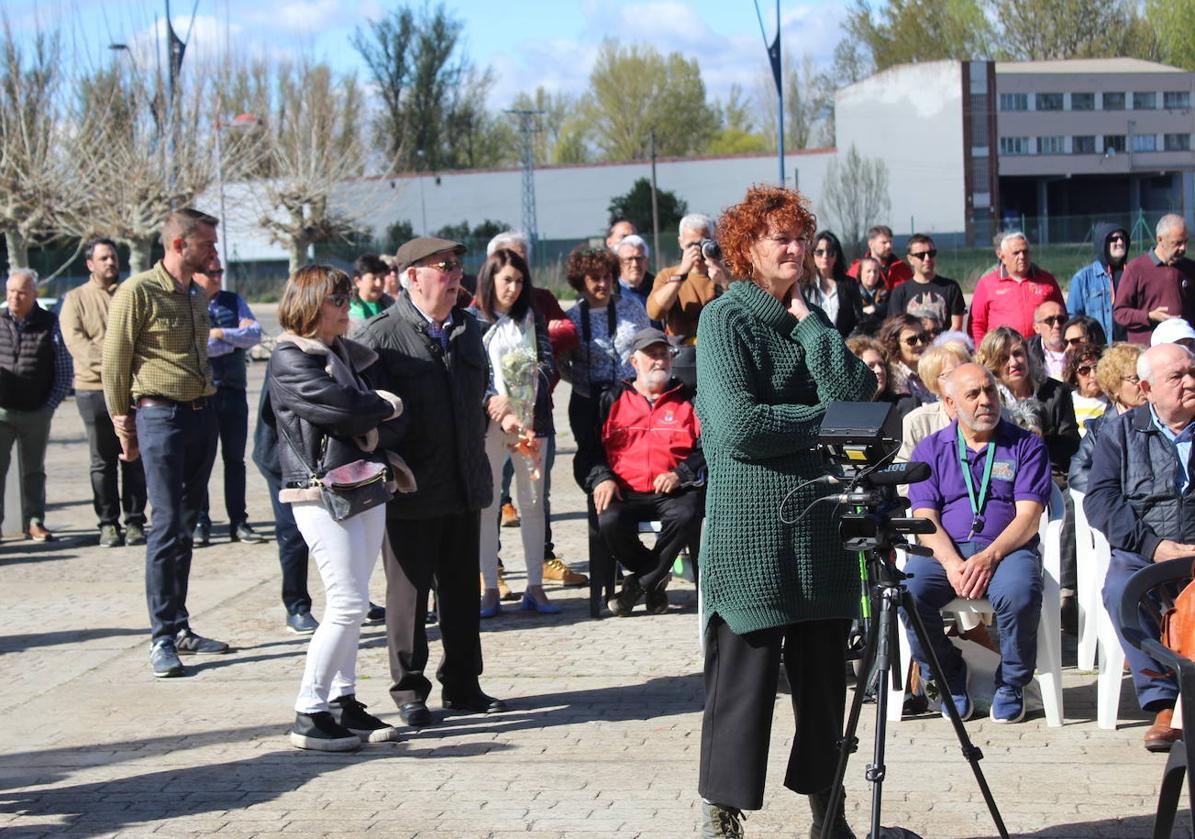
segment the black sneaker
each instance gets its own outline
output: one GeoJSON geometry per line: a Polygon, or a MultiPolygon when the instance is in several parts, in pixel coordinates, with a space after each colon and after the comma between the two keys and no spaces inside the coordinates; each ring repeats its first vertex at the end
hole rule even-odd
{"type": "Polygon", "coordinates": [[[618,595],[607,600],[607,605],[611,612],[617,616],[622,617],[629,616],[644,593],[637,577],[631,575],[627,575],[623,578],[621,590],[618,595]]]}
{"type": "Polygon", "coordinates": [[[374,625],[385,623],[386,611],[385,607],[374,603],[371,601],[365,618],[364,625],[374,625]]]}
{"type": "Polygon", "coordinates": [[[188,628],[180,631],[175,640],[175,645],[179,654],[224,654],[229,652],[230,648],[227,643],[198,635],[188,628]]]}
{"type": "Polygon", "coordinates": [[[356,734],[363,743],[376,743],[397,741],[399,737],[397,729],[367,712],[365,705],[357,700],[354,694],[348,694],[331,701],[330,706],[332,716],[338,724],[356,734]]]}
{"type": "Polygon", "coordinates": [[[248,544],[261,544],[267,541],[265,537],[255,532],[245,521],[234,526],[230,527],[230,541],[235,542],[242,542],[248,544]]]}
{"type": "Polygon", "coordinates": [[[288,631],[301,635],[309,635],[314,633],[318,629],[319,625],[318,621],[312,616],[309,609],[301,606],[300,610],[292,614],[288,614],[286,621],[288,631]]]}
{"type": "Polygon", "coordinates": [[[110,548],[119,546],[124,542],[118,529],[115,525],[103,525],[100,529],[99,544],[101,547],[110,548]]]}
{"type": "Polygon", "coordinates": [[[194,548],[201,548],[209,546],[211,542],[210,526],[200,522],[195,528],[192,535],[192,544],[194,548]]]}
{"type": "Polygon", "coordinates": [[[156,641],[151,647],[150,656],[151,669],[155,678],[172,678],[184,675],[184,669],[173,643],[167,639],[156,641]]]}
{"type": "Polygon", "coordinates": [[[146,544],[146,535],[143,526],[134,524],[130,524],[125,527],[124,542],[125,546],[140,546],[146,544]]]}
{"type": "Polygon", "coordinates": [[[666,576],[650,589],[646,591],[645,598],[647,613],[657,615],[667,613],[670,605],[666,593],[666,589],[671,578],[666,576]]]}
{"type": "Polygon", "coordinates": [[[332,752],[346,752],[359,750],[363,742],[358,735],[340,725],[329,712],[318,712],[313,714],[296,713],[295,721],[289,734],[290,743],[296,748],[332,752]]]}

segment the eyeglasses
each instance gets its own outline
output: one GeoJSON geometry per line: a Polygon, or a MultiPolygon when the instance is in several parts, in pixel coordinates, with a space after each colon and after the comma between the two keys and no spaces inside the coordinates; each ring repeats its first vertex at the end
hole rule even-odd
{"type": "Polygon", "coordinates": [[[1136,374],[1122,377],[1122,381],[1136,385],[1140,385],[1140,379],[1136,374]]]}
{"type": "Polygon", "coordinates": [[[351,296],[347,293],[335,293],[327,296],[327,301],[335,307],[338,308],[343,308],[347,306],[351,296]]]}
{"type": "Polygon", "coordinates": [[[838,252],[831,248],[818,248],[813,251],[814,255],[819,257],[828,256],[836,256],[838,252]]]}
{"type": "Polygon", "coordinates": [[[909,258],[922,259],[927,257],[932,258],[936,258],[938,251],[937,249],[931,249],[921,252],[912,252],[908,253],[909,258]]]}
{"type": "Polygon", "coordinates": [[[1095,368],[1090,365],[1082,365],[1076,369],[1076,374],[1085,376],[1091,374],[1095,368]]]}
{"type": "Polygon", "coordinates": [[[1066,322],[1067,317],[1062,315],[1057,315],[1053,316],[1049,316],[1042,319],[1039,323],[1044,323],[1053,326],[1058,326],[1066,322]]]}
{"type": "Polygon", "coordinates": [[[928,333],[916,333],[918,334],[911,335],[903,339],[903,343],[910,347],[929,343],[931,339],[928,333]]]}
{"type": "Polygon", "coordinates": [[[463,270],[463,265],[460,260],[453,259],[451,260],[442,260],[426,264],[426,267],[431,267],[445,273],[450,273],[463,270]]]}

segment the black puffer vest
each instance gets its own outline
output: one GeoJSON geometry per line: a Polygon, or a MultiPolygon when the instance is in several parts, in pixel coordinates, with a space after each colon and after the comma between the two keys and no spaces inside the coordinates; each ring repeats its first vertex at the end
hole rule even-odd
{"type": "Polygon", "coordinates": [[[53,337],[57,316],[35,305],[26,319],[23,329],[19,331],[9,313],[0,314],[0,408],[11,410],[30,411],[38,409],[45,405],[52,389],[54,376],[54,354],[53,337]]]}

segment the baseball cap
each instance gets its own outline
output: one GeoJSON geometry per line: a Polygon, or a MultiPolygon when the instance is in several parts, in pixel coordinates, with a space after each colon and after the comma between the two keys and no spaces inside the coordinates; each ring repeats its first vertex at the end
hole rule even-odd
{"type": "Polygon", "coordinates": [[[395,256],[398,271],[402,272],[412,265],[434,254],[449,251],[457,255],[464,254],[467,249],[465,245],[451,240],[433,237],[418,237],[403,244],[398,250],[395,256]]]}
{"type": "Polygon", "coordinates": [[[667,336],[659,329],[652,327],[646,327],[636,332],[632,338],[631,349],[635,351],[643,350],[649,346],[659,343],[670,345],[667,336]]]}
{"type": "Polygon", "coordinates": [[[1161,322],[1154,330],[1151,339],[1151,346],[1156,346],[1163,343],[1176,343],[1182,340],[1190,339],[1195,340],[1195,330],[1184,318],[1172,318],[1161,322]]]}

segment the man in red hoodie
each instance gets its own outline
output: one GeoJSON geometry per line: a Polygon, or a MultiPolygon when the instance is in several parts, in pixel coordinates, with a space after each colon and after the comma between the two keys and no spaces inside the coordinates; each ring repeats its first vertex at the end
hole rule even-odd
{"type": "MultiPolygon", "coordinates": [[[[913,277],[913,270],[908,264],[897,257],[893,251],[893,233],[890,227],[883,225],[875,225],[867,231],[868,255],[879,262],[881,274],[886,287],[890,291],[913,277]]],[[[848,276],[858,280],[859,265],[860,259],[855,259],[847,272],[848,276]]]]}
{"type": "Polygon", "coordinates": [[[1029,243],[1024,233],[1012,232],[1004,236],[1001,243],[1000,265],[979,279],[972,298],[969,331],[977,347],[987,332],[999,326],[1007,326],[1016,330],[1027,340],[1035,334],[1034,313],[1038,306],[1047,301],[1053,301],[1062,305],[1065,314],[1065,302],[1060,288],[1053,275],[1032,264],[1029,243]]]}
{"type": "Polygon", "coordinates": [[[577,452],[586,491],[592,494],[600,534],[611,553],[628,571],[619,594],[606,603],[614,614],[627,617],[640,598],[646,596],[648,612],[661,614],[669,608],[665,589],[673,562],[681,549],[696,539],[704,512],[703,474],[706,462],[700,445],[700,426],[688,387],[672,376],[672,349],[663,331],[645,327],[633,336],[631,363],[637,377],[608,389],[601,400],[598,423],[600,444],[577,452]],[[662,526],[654,546],[649,549],[638,538],[638,522],[658,519],[662,526]]]}

